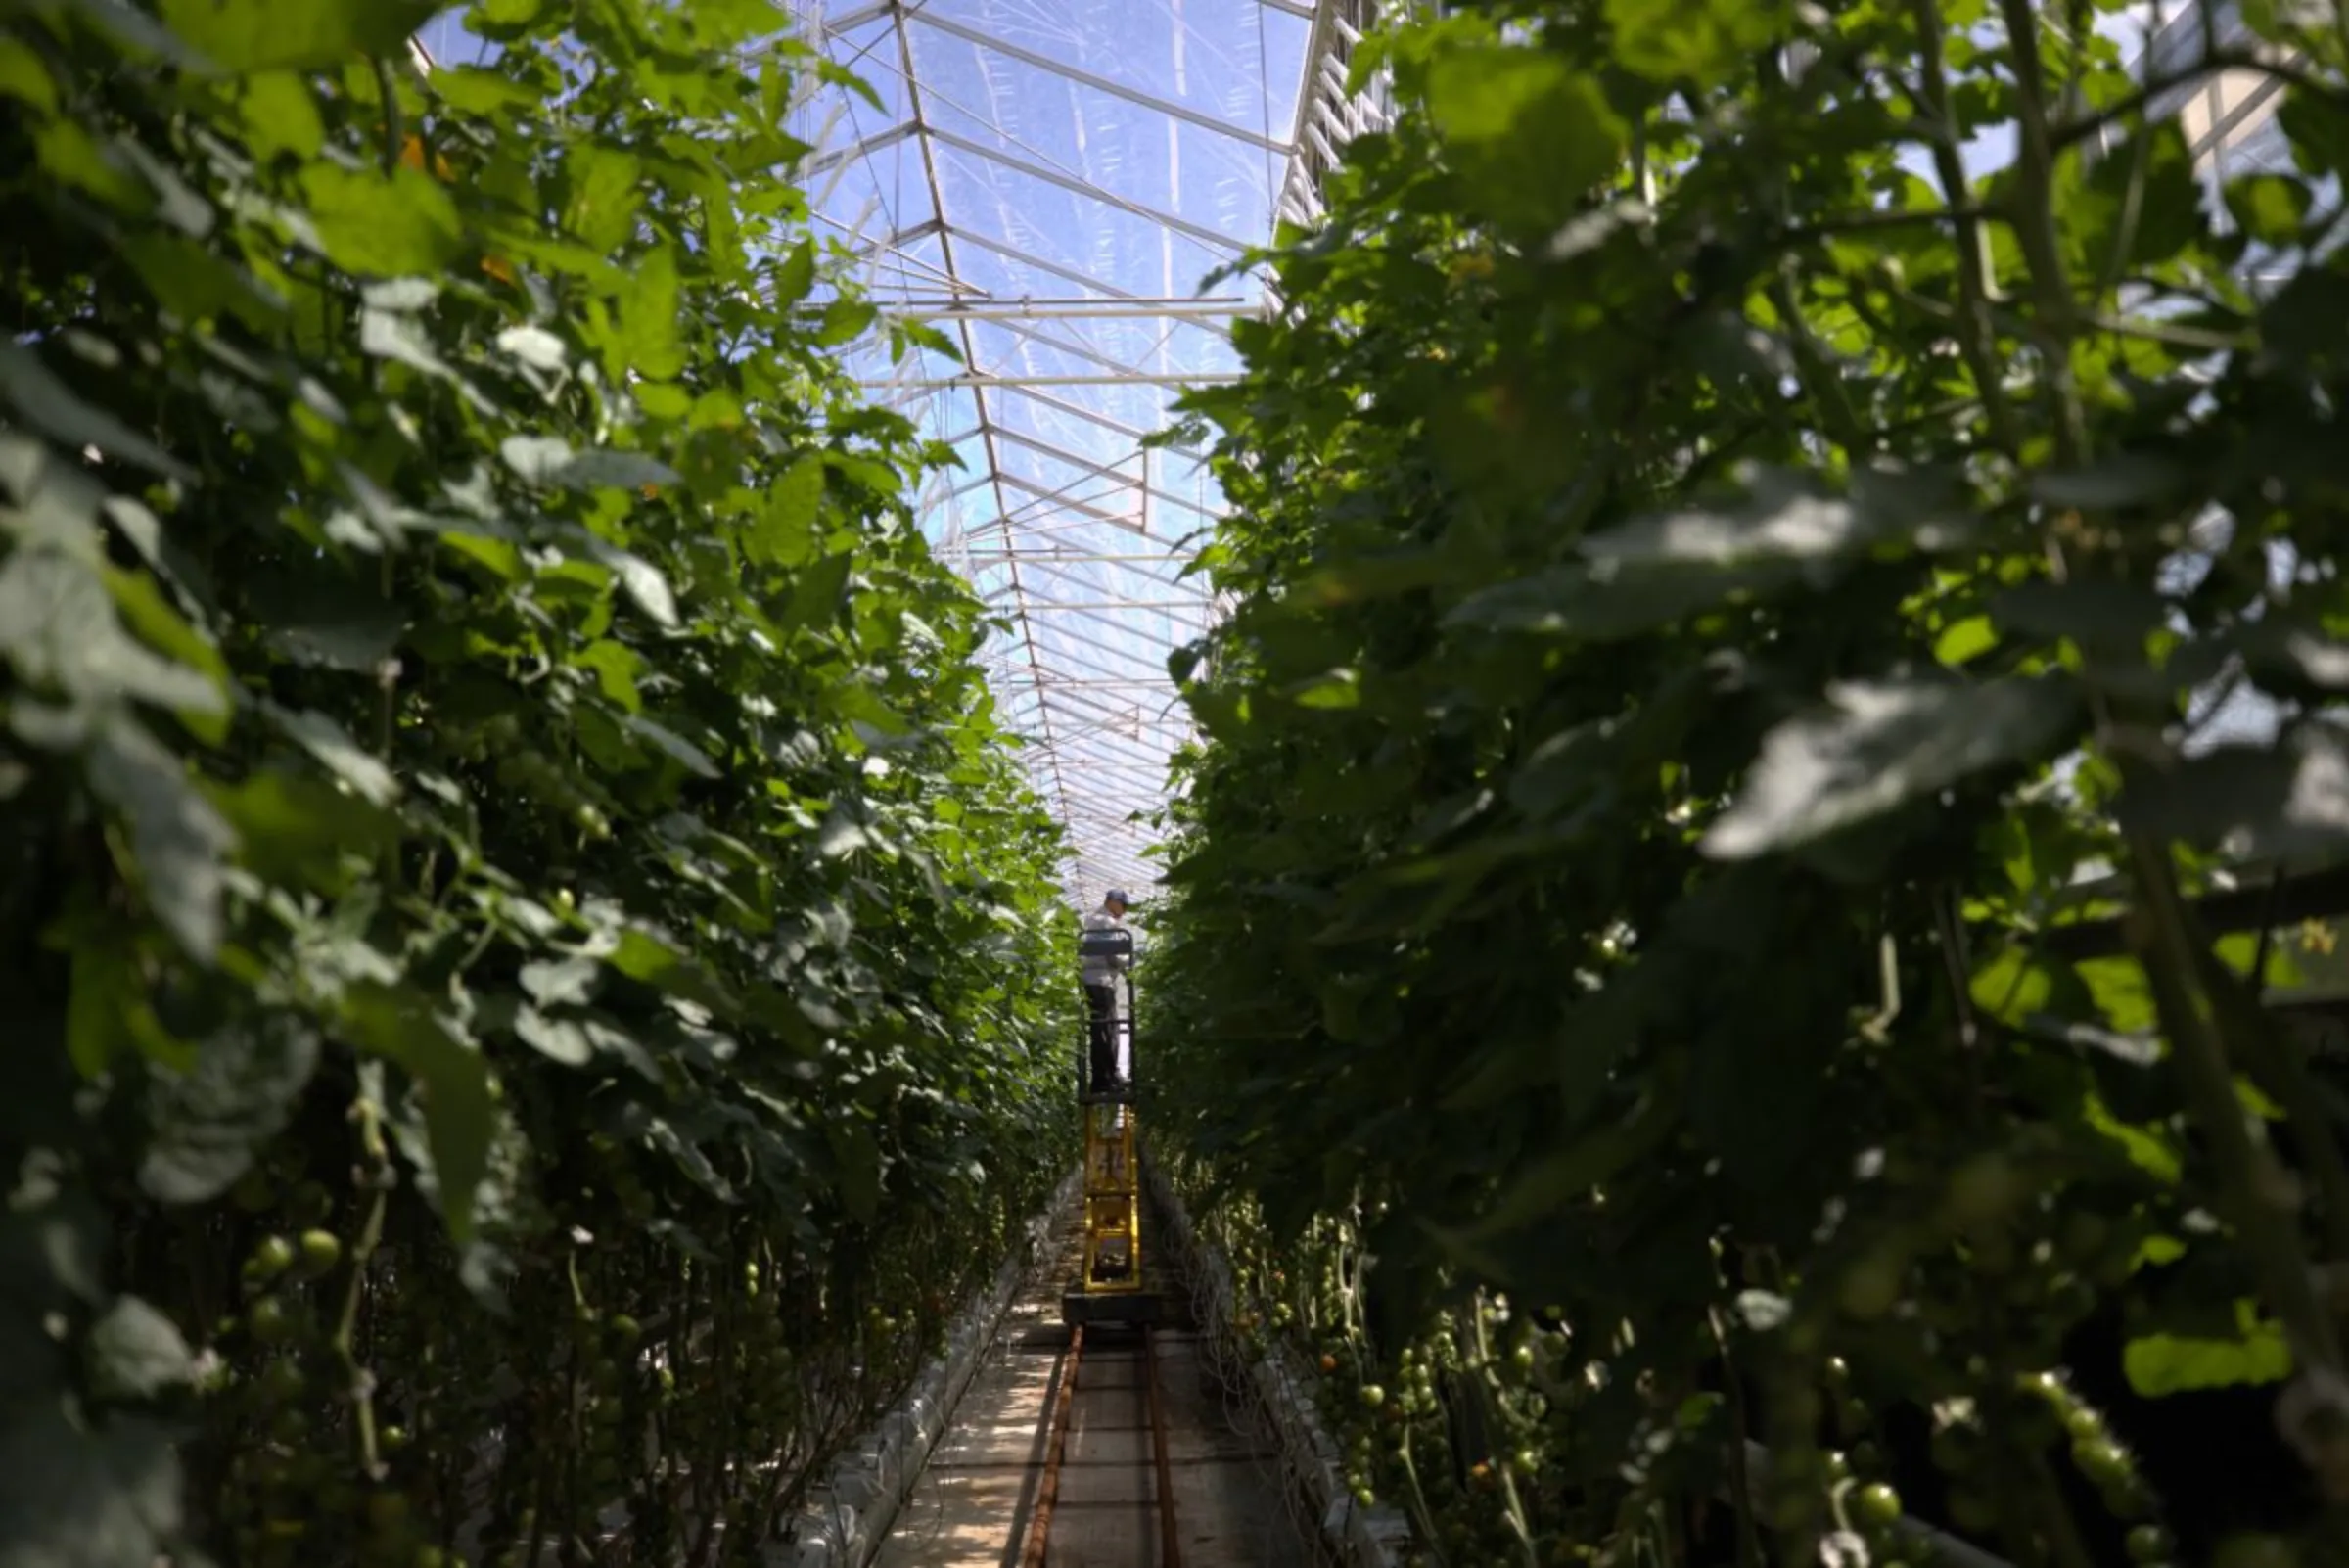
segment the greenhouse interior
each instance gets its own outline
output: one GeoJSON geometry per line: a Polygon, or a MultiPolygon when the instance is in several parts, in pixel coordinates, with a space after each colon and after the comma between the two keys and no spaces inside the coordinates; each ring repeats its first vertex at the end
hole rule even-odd
{"type": "Polygon", "coordinates": [[[0,362],[0,1568],[2328,1568],[2349,1558],[2349,9],[2303,0],[18,0],[0,9],[9,341],[0,362]]]}

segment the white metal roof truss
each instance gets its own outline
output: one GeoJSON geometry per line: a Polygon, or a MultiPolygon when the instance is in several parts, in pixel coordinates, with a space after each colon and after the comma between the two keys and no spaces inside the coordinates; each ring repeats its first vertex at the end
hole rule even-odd
{"type": "Polygon", "coordinates": [[[1374,0],[797,0],[804,34],[871,86],[883,107],[829,89],[801,106],[795,130],[817,149],[802,168],[821,223],[863,261],[866,287],[888,319],[924,321],[954,342],[955,358],[918,348],[892,364],[884,332],[851,349],[859,378],[961,457],[965,469],[933,482],[922,498],[926,533],[1009,625],[982,655],[1006,724],[1021,737],[1036,786],[1069,830],[1068,898],[1086,907],[1114,885],[1141,895],[1157,879],[1147,817],[1166,802],[1169,758],[1192,733],[1167,662],[1220,614],[1204,583],[1181,576],[1224,503],[1196,452],[1143,447],[1185,389],[1236,379],[1228,323],[1268,307],[1258,277],[1207,278],[1269,239],[1276,214],[1311,223],[1320,177],[1346,137],[1383,120],[1384,97],[1345,95],[1345,62],[1374,0]]]}

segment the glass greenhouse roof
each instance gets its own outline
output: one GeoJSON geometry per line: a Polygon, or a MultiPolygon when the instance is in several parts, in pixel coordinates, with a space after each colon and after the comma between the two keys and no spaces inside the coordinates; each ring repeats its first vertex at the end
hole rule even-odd
{"type": "MultiPolygon", "coordinates": [[[[1191,731],[1167,663],[1216,613],[1201,584],[1180,578],[1223,503],[1197,453],[1142,447],[1185,389],[1236,376],[1230,322],[1264,308],[1264,283],[1253,274],[1206,281],[1270,237],[1276,213],[1303,221],[1318,213],[1317,181],[1347,138],[1382,117],[1383,97],[1349,98],[1345,65],[1379,0],[786,0],[801,34],[872,92],[817,85],[794,112],[792,132],[815,149],[801,169],[819,228],[851,249],[884,322],[846,351],[852,375],[958,453],[964,468],[936,479],[919,501],[926,534],[1008,624],[984,653],[1000,708],[1041,795],[1070,832],[1067,896],[1088,907],[1111,886],[1139,893],[1157,880],[1147,816],[1166,800],[1169,758],[1191,731]],[[889,320],[922,320],[954,344],[953,356],[919,348],[892,363],[889,320]]],[[[493,52],[446,12],[418,33],[429,60],[478,62],[493,52]]]]}
{"type": "Polygon", "coordinates": [[[1170,652],[1202,632],[1215,609],[1200,584],[1179,577],[1223,502],[1196,453],[1142,448],[1185,388],[1235,376],[1229,323],[1263,307],[1256,277],[1206,280],[1268,238],[1284,192],[1311,191],[1311,165],[1351,128],[1341,107],[1301,132],[1300,99],[1338,101],[1344,52],[1359,36],[1361,0],[795,0],[807,35],[880,100],[832,89],[804,107],[796,134],[819,148],[806,174],[819,225],[852,246],[886,315],[923,320],[952,340],[958,358],[919,349],[893,365],[884,333],[852,349],[853,373],[958,453],[965,468],[934,482],[922,502],[927,534],[1012,627],[988,648],[990,675],[1041,794],[1069,830],[1068,895],[1086,906],[1115,885],[1138,892],[1156,880],[1145,814],[1164,801],[1169,757],[1190,731],[1167,667],[1170,652]]]}

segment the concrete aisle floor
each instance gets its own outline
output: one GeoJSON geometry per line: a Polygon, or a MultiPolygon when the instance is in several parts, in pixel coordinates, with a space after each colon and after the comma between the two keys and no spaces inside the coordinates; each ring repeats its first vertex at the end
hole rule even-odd
{"type": "MultiPolygon", "coordinates": [[[[1018,1568],[1025,1530],[1042,1470],[1049,1416],[1070,1335],[1059,1319],[1060,1285],[1074,1269],[1074,1226],[1060,1259],[1029,1279],[973,1380],[952,1421],[875,1559],[875,1568],[1018,1568]]],[[[1205,1374],[1198,1337],[1184,1313],[1181,1280],[1161,1278],[1170,1317],[1155,1333],[1182,1568],[1313,1568],[1318,1558],[1303,1529],[1301,1505],[1285,1499],[1269,1444],[1245,1432],[1205,1374]]],[[[1104,1326],[1088,1330],[1054,1510],[1046,1568],[1161,1568],[1153,1461],[1137,1335],[1104,1326]]]]}

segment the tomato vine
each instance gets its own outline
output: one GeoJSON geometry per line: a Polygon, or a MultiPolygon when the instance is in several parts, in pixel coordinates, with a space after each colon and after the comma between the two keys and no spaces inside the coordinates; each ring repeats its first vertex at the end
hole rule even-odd
{"type": "Polygon", "coordinates": [[[1071,921],[1053,890],[1061,840],[999,733],[976,654],[990,623],[914,527],[911,482],[951,455],[859,395],[836,354],[876,321],[813,235],[785,115],[821,65],[768,0],[480,0],[464,16],[494,63],[421,71],[405,42],[433,8],[406,0],[29,0],[0,21],[0,1010],[11,1022],[0,1116],[0,1557],[31,1565],[752,1562],[837,1451],[901,1391],[1067,1164],[1071,921]]]}
{"type": "Polygon", "coordinates": [[[2260,1005],[2290,955],[2252,919],[2214,924],[2206,893],[2307,882],[2349,845],[2349,816],[2320,780],[2342,766],[2339,428],[2349,57],[2329,19],[2242,6],[2247,30],[2133,76],[2093,5],[1863,0],[1802,6],[1512,0],[1396,26],[1358,57],[1393,69],[1398,118],[1350,145],[1319,227],[1278,237],[1279,315],[1235,329],[1248,374],[1188,400],[1233,510],[1201,566],[1233,612],[1173,664],[1207,737],[1182,759],[1157,960],[1164,1136],[1234,1253],[1259,1324],[1320,1360],[1365,1493],[1408,1505],[1431,1562],[1911,1560],[1918,1518],[2022,1563],[2199,1559],[2226,1543],[2323,1551],[2348,1499],[2337,1270],[2349,1257],[2338,1085],[2260,1005]],[[2206,187],[2178,120],[2148,113],[2226,74],[2277,94],[2280,158],[2206,187]],[[2267,699],[2273,733],[2214,727],[2214,687],[2267,699]],[[2163,1437],[2180,1403],[2220,1426],[2163,1437]]]}

